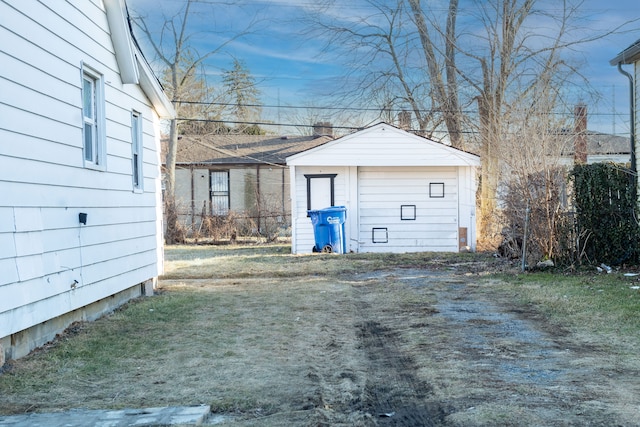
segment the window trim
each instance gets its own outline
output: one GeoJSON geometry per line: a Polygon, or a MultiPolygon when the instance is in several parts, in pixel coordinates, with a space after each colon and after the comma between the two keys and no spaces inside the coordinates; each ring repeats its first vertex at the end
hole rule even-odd
{"type": "Polygon", "coordinates": [[[388,227],[373,227],[372,230],[372,235],[371,239],[373,244],[382,244],[389,243],[388,227]]]}
{"type": "Polygon", "coordinates": [[[143,153],[144,149],[143,138],[143,118],[140,112],[132,110],[131,115],[132,148],[132,183],[134,192],[142,193],[144,189],[144,184],[143,153]]]}
{"type": "Polygon", "coordinates": [[[306,181],[307,197],[307,213],[311,208],[311,179],[322,178],[326,179],[330,179],[330,205],[335,207],[335,190],[334,185],[335,177],[338,175],[334,173],[335,174],[305,174],[306,181]]]}
{"type": "Polygon", "coordinates": [[[400,209],[401,213],[401,218],[399,218],[403,221],[410,220],[416,220],[416,205],[401,205],[400,209]]]}
{"type": "Polygon", "coordinates": [[[81,67],[81,100],[82,128],[82,141],[83,163],[85,168],[93,169],[102,171],[106,170],[106,127],[105,106],[104,83],[104,76],[95,69],[82,62],[81,67]],[[93,92],[91,97],[91,101],[93,106],[93,117],[85,115],[85,81],[91,82],[93,92]],[[92,152],[91,159],[87,159],[87,153],[85,127],[88,123],[93,130],[92,152]]]}
{"type": "Polygon", "coordinates": [[[433,183],[429,183],[429,197],[432,198],[444,198],[445,196],[445,186],[444,182],[431,182],[433,183]]]}

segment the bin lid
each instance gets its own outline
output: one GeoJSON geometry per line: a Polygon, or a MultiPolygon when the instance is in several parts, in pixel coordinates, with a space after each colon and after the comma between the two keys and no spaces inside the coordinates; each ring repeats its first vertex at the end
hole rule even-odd
{"type": "Polygon", "coordinates": [[[317,214],[321,212],[346,212],[347,208],[344,206],[332,206],[326,208],[311,210],[307,210],[307,213],[311,215],[312,214],[317,214]]]}
{"type": "Polygon", "coordinates": [[[325,208],[319,210],[322,211],[329,212],[334,211],[345,211],[347,210],[345,206],[333,206],[325,208]]]}

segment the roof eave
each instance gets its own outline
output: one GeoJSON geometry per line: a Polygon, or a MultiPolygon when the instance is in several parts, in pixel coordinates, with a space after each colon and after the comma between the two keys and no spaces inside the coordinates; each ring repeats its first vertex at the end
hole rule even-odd
{"type": "Polygon", "coordinates": [[[619,64],[631,64],[640,60],[640,39],[632,45],[618,54],[617,56],[610,61],[610,65],[615,66],[619,64]]]}
{"type": "Polygon", "coordinates": [[[135,59],[135,56],[126,19],[126,8],[123,0],[104,0],[104,4],[109,25],[111,38],[113,43],[116,57],[120,71],[122,82],[126,84],[137,84],[139,81],[139,74],[135,59]]]}
{"type": "Polygon", "coordinates": [[[127,20],[127,12],[125,0],[103,0],[106,12],[119,70],[123,84],[138,84],[149,100],[160,118],[170,119],[175,117],[176,113],[171,102],[166,96],[161,86],[138,47],[133,43],[132,36],[127,20]]]}
{"type": "Polygon", "coordinates": [[[176,117],[176,112],[173,105],[164,92],[160,84],[146,61],[142,56],[142,52],[138,52],[136,59],[140,70],[141,70],[139,82],[140,86],[149,99],[160,118],[167,119],[172,119],[176,117]]]}

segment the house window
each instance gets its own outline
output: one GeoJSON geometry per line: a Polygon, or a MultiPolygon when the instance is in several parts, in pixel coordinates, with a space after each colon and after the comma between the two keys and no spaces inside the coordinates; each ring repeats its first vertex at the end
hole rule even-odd
{"type": "Polygon", "coordinates": [[[335,204],[335,200],[334,181],[337,174],[307,174],[305,175],[307,186],[307,210],[316,210],[336,205],[335,204]]]}
{"type": "Polygon", "coordinates": [[[213,215],[227,215],[230,207],[229,192],[229,171],[211,171],[210,177],[211,187],[210,195],[211,197],[211,206],[213,215]]]}
{"type": "Polygon", "coordinates": [[[142,115],[134,110],[131,117],[132,145],[132,172],[133,186],[134,190],[143,190],[143,164],[142,155],[143,151],[142,122],[142,115]]]}
{"type": "Polygon", "coordinates": [[[106,153],[105,145],[106,138],[105,134],[104,99],[104,93],[103,76],[83,64],[82,71],[82,103],[83,125],[83,141],[84,163],[86,167],[104,170],[106,153]]]}

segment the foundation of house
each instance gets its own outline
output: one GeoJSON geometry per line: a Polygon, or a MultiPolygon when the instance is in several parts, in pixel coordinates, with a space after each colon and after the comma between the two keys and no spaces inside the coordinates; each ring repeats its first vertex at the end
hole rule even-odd
{"type": "Polygon", "coordinates": [[[93,321],[111,312],[132,299],[142,296],[153,296],[157,278],[153,278],[93,303],[13,334],[0,338],[0,367],[4,366],[7,360],[18,359],[25,356],[35,349],[54,339],[74,322],[83,321],[93,321]]]}

